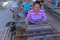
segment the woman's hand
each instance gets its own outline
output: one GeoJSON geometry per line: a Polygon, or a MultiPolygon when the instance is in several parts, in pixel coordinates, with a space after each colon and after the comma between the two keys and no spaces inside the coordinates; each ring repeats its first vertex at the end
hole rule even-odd
{"type": "Polygon", "coordinates": [[[37,23],[42,24],[43,24],[43,21],[40,21],[37,23]]]}
{"type": "Polygon", "coordinates": [[[41,20],[36,23],[37,24],[43,24],[43,21],[41,20]]]}
{"type": "Polygon", "coordinates": [[[37,22],[36,24],[38,25],[40,23],[37,22]]]}

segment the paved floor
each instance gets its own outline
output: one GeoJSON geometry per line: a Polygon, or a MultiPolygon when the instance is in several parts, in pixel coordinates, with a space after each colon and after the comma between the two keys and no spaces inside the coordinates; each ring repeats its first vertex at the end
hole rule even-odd
{"type": "Polygon", "coordinates": [[[51,14],[47,12],[47,15],[50,22],[54,27],[60,31],[60,22],[55,16],[51,15],[49,15],[51,14]]]}
{"type": "Polygon", "coordinates": [[[1,9],[0,12],[0,40],[1,40],[4,35],[6,28],[6,26],[5,26],[7,22],[11,21],[12,20],[12,16],[10,12],[9,8],[5,7],[8,9],[1,9]]]}

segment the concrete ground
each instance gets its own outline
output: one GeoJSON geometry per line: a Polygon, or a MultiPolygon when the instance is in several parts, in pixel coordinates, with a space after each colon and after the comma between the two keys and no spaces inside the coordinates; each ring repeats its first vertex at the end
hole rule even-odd
{"type": "MultiPolygon", "coordinates": [[[[8,6],[3,7],[7,9],[0,9],[0,40],[2,40],[3,37],[6,29],[6,23],[12,20],[12,16],[9,9],[11,9],[6,7],[8,6]]],[[[9,6],[8,3],[7,5],[9,6]]]]}

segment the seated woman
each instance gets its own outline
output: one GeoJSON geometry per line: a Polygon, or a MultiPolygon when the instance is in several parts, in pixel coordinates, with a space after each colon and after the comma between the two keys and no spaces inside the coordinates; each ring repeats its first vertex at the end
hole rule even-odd
{"type": "Polygon", "coordinates": [[[47,19],[47,17],[44,11],[45,10],[40,9],[41,6],[39,1],[35,1],[33,5],[33,9],[28,11],[28,13],[25,19],[25,24],[41,24],[46,23],[47,19]]]}

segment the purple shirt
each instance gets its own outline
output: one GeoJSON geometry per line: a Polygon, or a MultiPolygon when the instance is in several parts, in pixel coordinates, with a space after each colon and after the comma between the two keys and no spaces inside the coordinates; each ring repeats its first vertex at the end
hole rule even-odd
{"type": "Polygon", "coordinates": [[[40,9],[38,13],[35,13],[33,9],[29,11],[28,12],[28,13],[25,19],[25,21],[29,21],[30,22],[35,23],[41,20],[46,21],[47,19],[47,17],[44,11],[40,9]]]}

